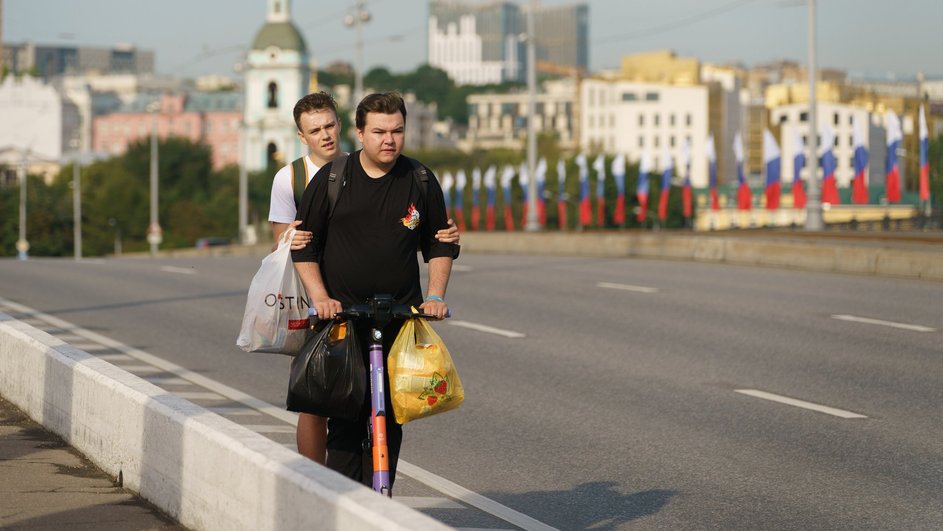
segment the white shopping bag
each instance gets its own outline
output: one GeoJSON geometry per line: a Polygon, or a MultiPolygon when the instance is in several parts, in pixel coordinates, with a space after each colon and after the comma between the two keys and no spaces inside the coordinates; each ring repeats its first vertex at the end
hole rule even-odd
{"type": "Polygon", "coordinates": [[[240,333],[235,345],[248,352],[262,352],[295,355],[304,343],[309,323],[308,310],[310,305],[303,287],[292,262],[290,246],[295,230],[288,230],[283,235],[277,249],[263,259],[261,266],[251,282],[240,333]]]}

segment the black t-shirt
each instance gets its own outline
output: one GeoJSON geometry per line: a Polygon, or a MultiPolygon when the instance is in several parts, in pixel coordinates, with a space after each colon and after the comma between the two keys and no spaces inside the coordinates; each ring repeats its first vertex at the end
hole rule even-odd
{"type": "Polygon", "coordinates": [[[295,262],[317,262],[328,293],[344,305],[359,304],[376,294],[392,293],[395,303],[417,305],[423,301],[417,252],[421,241],[426,241],[429,249],[428,258],[453,256],[453,245],[437,242],[435,232],[448,226],[441,186],[431,173],[425,197],[429,204],[425,206],[422,192],[408,160],[400,156],[391,172],[379,178],[371,178],[365,172],[360,162],[361,151],[349,155],[346,165],[346,184],[340,191],[333,214],[329,219],[328,178],[332,164],[325,165],[310,181],[301,200],[298,217],[303,222],[298,229],[313,232],[312,242],[304,249],[291,252],[295,262]]]}

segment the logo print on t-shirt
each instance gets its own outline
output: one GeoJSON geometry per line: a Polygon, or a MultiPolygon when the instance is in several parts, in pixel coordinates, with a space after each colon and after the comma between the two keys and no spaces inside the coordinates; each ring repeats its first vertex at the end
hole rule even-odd
{"type": "Polygon", "coordinates": [[[413,230],[419,225],[420,221],[420,215],[418,211],[413,203],[411,203],[407,213],[406,217],[401,218],[400,220],[405,227],[411,230],[413,230]]]}

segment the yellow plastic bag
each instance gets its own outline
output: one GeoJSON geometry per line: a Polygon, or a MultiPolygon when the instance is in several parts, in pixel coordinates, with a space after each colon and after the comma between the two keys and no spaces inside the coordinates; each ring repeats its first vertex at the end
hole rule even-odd
{"type": "Polygon", "coordinates": [[[391,349],[388,360],[391,400],[396,422],[400,424],[457,408],[464,399],[464,391],[451,357],[444,343],[424,318],[414,318],[407,321],[401,329],[391,349]]]}

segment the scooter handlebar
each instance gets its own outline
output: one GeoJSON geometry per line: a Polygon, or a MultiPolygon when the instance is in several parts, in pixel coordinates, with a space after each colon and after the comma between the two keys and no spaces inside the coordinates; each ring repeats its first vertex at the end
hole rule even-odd
{"type": "MultiPolygon", "coordinates": [[[[344,308],[335,316],[338,317],[351,319],[373,317],[373,311],[369,305],[354,305],[344,308]]],[[[413,313],[409,305],[397,305],[393,307],[391,314],[394,318],[405,319],[415,318],[438,319],[434,315],[422,313],[413,313]]],[[[309,317],[318,317],[318,313],[314,307],[309,307],[309,317]]],[[[453,315],[450,308],[446,314],[445,318],[449,318],[453,315]]]]}

